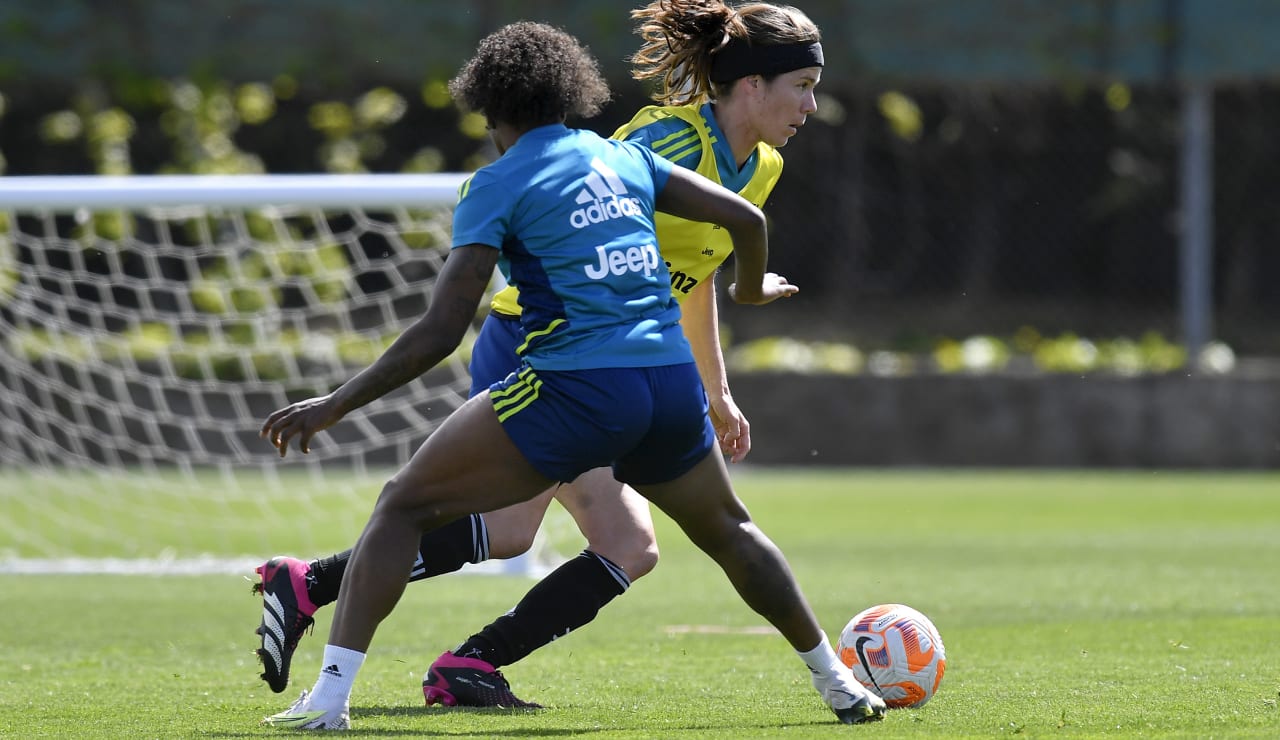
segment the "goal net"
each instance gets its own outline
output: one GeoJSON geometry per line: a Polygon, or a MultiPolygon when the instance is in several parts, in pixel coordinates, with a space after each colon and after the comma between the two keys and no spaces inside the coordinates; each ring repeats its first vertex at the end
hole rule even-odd
{"type": "Polygon", "coordinates": [[[365,366],[426,309],[449,245],[451,207],[464,174],[296,176],[0,177],[0,573],[52,570],[241,571],[275,553],[321,556],[352,545],[384,481],[467,396],[469,337],[454,356],[417,380],[362,409],[316,438],[310,455],[292,454],[282,461],[257,431],[268,413],[295,400],[328,392],[365,366]]]}

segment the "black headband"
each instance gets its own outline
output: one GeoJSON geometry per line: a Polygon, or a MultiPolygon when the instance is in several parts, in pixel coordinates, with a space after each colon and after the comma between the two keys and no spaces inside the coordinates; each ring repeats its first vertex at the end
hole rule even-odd
{"type": "Polygon", "coordinates": [[[752,75],[772,76],[808,67],[824,66],[822,48],[818,41],[773,45],[753,45],[744,39],[733,38],[712,57],[710,76],[711,82],[719,84],[752,75]]]}

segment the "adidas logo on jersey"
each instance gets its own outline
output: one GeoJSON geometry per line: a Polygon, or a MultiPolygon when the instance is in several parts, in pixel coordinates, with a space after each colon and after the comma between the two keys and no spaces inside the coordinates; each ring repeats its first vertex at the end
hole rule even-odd
{"type": "Polygon", "coordinates": [[[586,186],[578,195],[574,201],[581,206],[570,214],[570,223],[576,229],[618,218],[641,215],[642,211],[640,199],[629,196],[626,187],[617,173],[597,158],[593,158],[591,165],[592,171],[585,179],[586,186]]]}

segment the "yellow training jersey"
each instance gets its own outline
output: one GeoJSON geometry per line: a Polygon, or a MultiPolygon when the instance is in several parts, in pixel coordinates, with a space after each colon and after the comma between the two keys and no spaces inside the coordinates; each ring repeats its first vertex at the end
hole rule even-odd
{"type": "MultiPolygon", "coordinates": [[[[671,274],[673,294],[680,301],[698,284],[710,278],[732,251],[732,242],[727,232],[717,225],[678,218],[658,211],[655,219],[659,250],[671,274]]],[[[701,155],[694,171],[714,182],[722,184],[715,156],[715,147],[728,147],[727,141],[715,140],[703,113],[711,107],[695,105],[681,106],[649,106],[642,109],[628,122],[615,131],[612,138],[625,139],[644,127],[673,118],[679,119],[693,127],[682,127],[674,134],[652,142],[653,152],[668,157],[679,151],[685,151],[695,138],[700,142],[701,155]]],[[[751,179],[737,192],[758,207],[762,207],[781,175],[783,159],[774,147],[759,142],[756,149],[757,165],[751,179]]],[[[494,296],[490,308],[502,314],[519,315],[518,293],[514,286],[507,286],[494,296]]]]}

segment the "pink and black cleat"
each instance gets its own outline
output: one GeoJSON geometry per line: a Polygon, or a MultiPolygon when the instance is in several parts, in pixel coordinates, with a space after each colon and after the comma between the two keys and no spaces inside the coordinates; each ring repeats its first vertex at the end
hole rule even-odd
{"type": "Polygon", "coordinates": [[[261,624],[256,632],[262,640],[257,653],[264,668],[261,678],[266,681],[273,692],[283,692],[288,683],[291,659],[301,637],[314,623],[312,616],[317,608],[310,599],[307,590],[307,581],[310,571],[310,564],[295,558],[276,556],[254,570],[262,577],[260,583],[254,584],[252,590],[263,597],[263,612],[261,624]]]}
{"type": "Polygon", "coordinates": [[[423,692],[427,707],[438,703],[447,706],[518,708],[540,709],[542,705],[521,700],[512,693],[508,682],[503,675],[490,664],[480,659],[459,657],[446,651],[432,663],[423,679],[423,692]]]}

